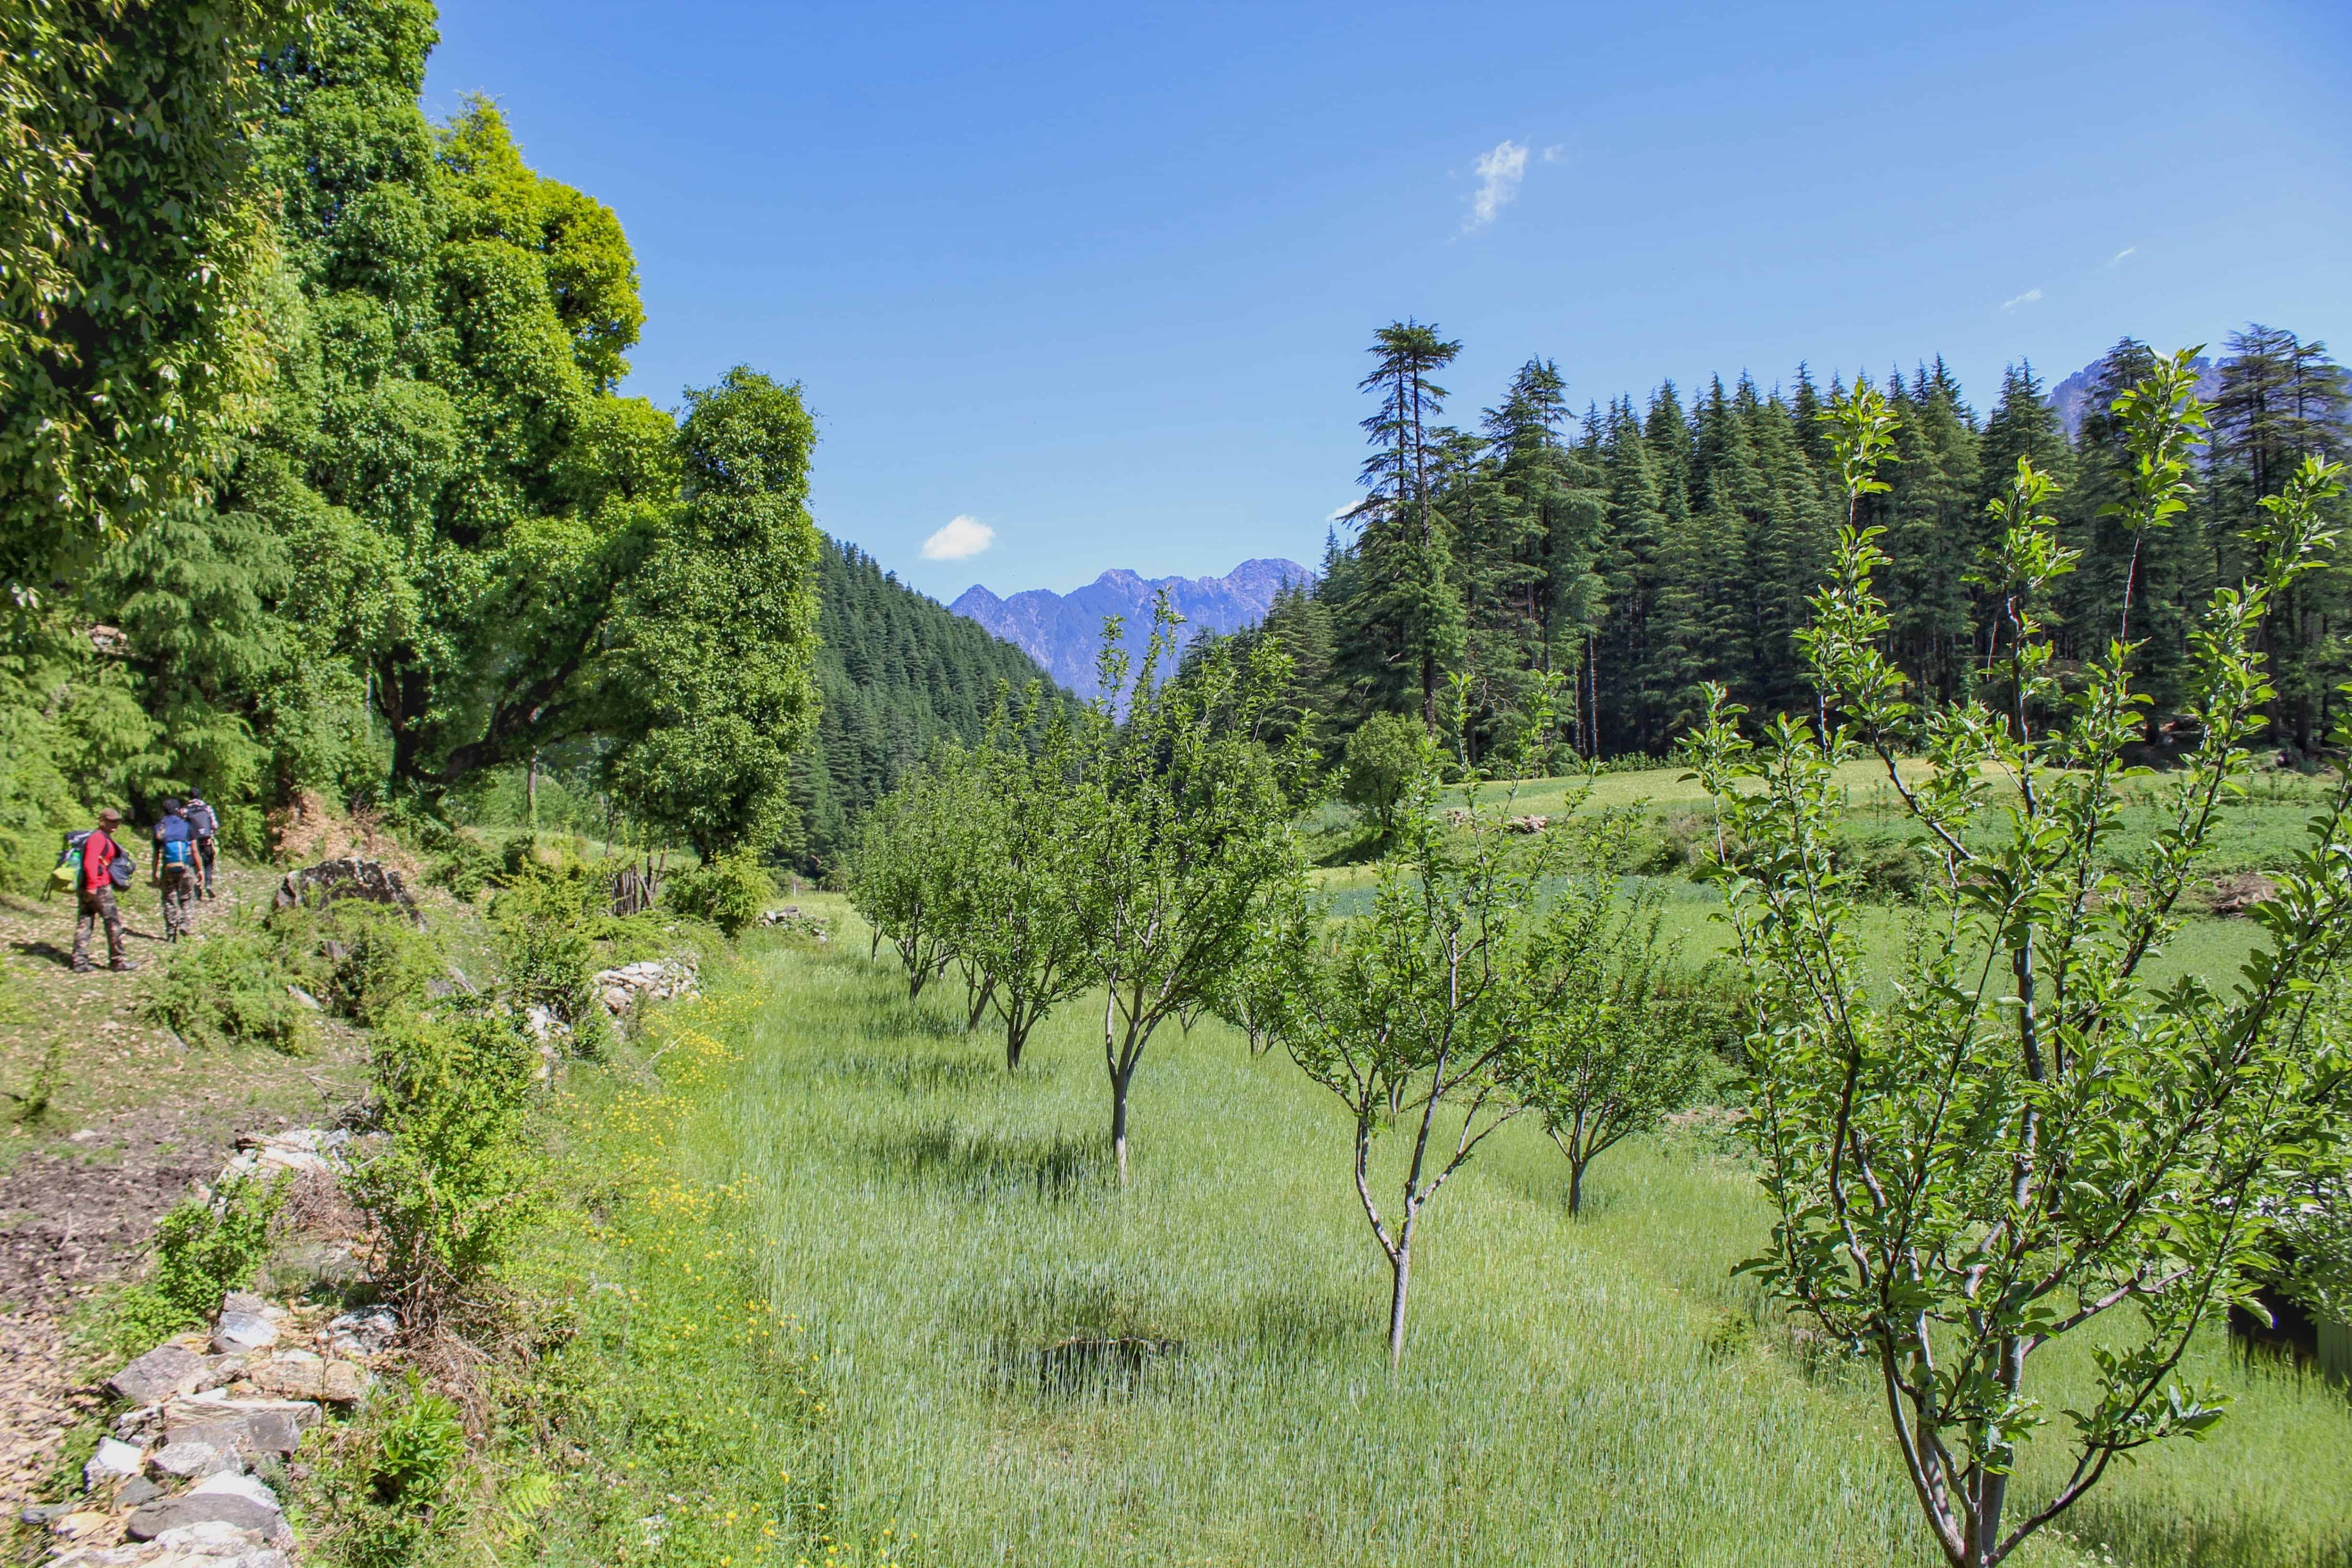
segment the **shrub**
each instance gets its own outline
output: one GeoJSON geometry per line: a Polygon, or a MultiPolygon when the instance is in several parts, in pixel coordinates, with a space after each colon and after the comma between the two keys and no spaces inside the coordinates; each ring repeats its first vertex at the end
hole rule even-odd
{"type": "Polygon", "coordinates": [[[467,1448],[461,1414],[453,1401],[425,1389],[413,1375],[397,1399],[375,1401],[333,1438],[295,1502],[306,1528],[305,1559],[348,1568],[406,1568],[410,1564],[444,1559],[432,1549],[447,1534],[453,1484],[467,1448]]]}
{"type": "Polygon", "coordinates": [[[537,1154],[523,1139],[540,1054],[511,1012],[446,1013],[386,1026],[375,1037],[371,1066],[383,1128],[393,1135],[390,1146],[356,1168],[347,1186],[382,1230],[383,1250],[382,1280],[426,1319],[459,1300],[469,1300],[537,1210],[537,1154]]]}
{"type": "Polygon", "coordinates": [[[211,1321],[227,1293],[249,1287],[270,1252],[270,1226],[284,1200],[285,1183],[266,1184],[242,1176],[225,1182],[211,1201],[191,1197],[167,1213],[157,1227],[149,1277],[124,1290],[113,1302],[104,1337],[125,1353],[142,1351],[175,1331],[211,1321]]]}
{"type": "Polygon", "coordinates": [[[666,892],[666,901],[679,913],[712,923],[731,939],[751,925],[776,895],[777,889],[762,858],[753,851],[740,850],[676,874],[666,892]]]}
{"type": "Polygon", "coordinates": [[[242,920],[202,940],[174,944],[154,979],[150,982],[142,1005],[146,1017],[175,1031],[191,1044],[213,1047],[241,1044],[260,1045],[291,1057],[306,1052],[315,1033],[308,1012],[287,989],[294,980],[281,931],[242,920]]]}
{"type": "Polygon", "coordinates": [[[446,960],[441,942],[397,910],[357,900],[343,900],[329,905],[317,919],[320,954],[323,960],[322,999],[346,1016],[369,1026],[381,1026],[424,1005],[431,983],[445,973],[446,960]]]}
{"type": "Polygon", "coordinates": [[[550,869],[525,857],[509,884],[498,894],[489,908],[493,942],[506,994],[520,1009],[541,1005],[573,1030],[579,1047],[591,1053],[601,1041],[604,1020],[590,979],[602,965],[595,940],[604,921],[604,881],[588,867],[575,860],[550,869]]]}
{"type": "Polygon", "coordinates": [[[1846,827],[1832,834],[1830,855],[1833,867],[1855,879],[1857,889],[1864,897],[1883,901],[1907,901],[1916,897],[1926,879],[1927,868],[1915,840],[1892,831],[1846,827]]]}

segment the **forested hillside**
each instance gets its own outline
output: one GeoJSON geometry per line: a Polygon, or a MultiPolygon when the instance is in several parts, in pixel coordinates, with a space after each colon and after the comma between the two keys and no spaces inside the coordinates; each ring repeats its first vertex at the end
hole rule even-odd
{"type": "MultiPolygon", "coordinates": [[[[1549,360],[1530,360],[1470,430],[1444,423],[1450,394],[1437,383],[1460,346],[1411,321],[1382,330],[1373,348],[1364,500],[1331,540],[1317,589],[1278,602],[1263,634],[1284,642],[1298,666],[1293,708],[1324,714],[1328,739],[1385,710],[1445,724],[1458,703],[1473,754],[1515,729],[1553,674],[1565,687],[1557,706],[1576,748],[1588,755],[1661,754],[1697,717],[1701,682],[1718,681],[1759,714],[1805,707],[1811,700],[1793,641],[1846,516],[1819,413],[1844,386],[1822,387],[1801,365],[1786,387],[1717,379],[1688,399],[1672,383],[1574,415],[1563,373],[1549,360]]],[[[2099,362],[2077,438],[2070,440],[2030,365],[2010,368],[1989,409],[1978,410],[1940,359],[1880,383],[1895,414],[1895,454],[1857,521],[1883,533],[1893,656],[1923,691],[1953,698],[1985,659],[1991,606],[1972,574],[1994,535],[1985,510],[2025,458],[2057,478],[2061,541],[2082,558],[2058,585],[2057,657],[2073,668],[2121,632],[2143,642],[2136,657],[2154,742],[2178,703],[2192,607],[2246,571],[2242,534],[2303,455],[2342,450],[2352,409],[2344,367],[2291,332],[2256,325],[2231,336],[2218,362],[2195,500],[2166,526],[2136,532],[2113,521],[2129,464],[2113,400],[2154,363],[2147,345],[2126,339],[2099,362]]],[[[2346,674],[2344,573],[2332,568],[2294,587],[2263,628],[2280,693],[2269,717],[2274,741],[2308,752],[2318,743],[2346,674]]]]}
{"type": "Polygon", "coordinates": [[[847,849],[854,820],[941,739],[977,742],[1003,691],[1020,712],[1033,682],[1055,689],[1036,663],[1014,646],[904,585],[856,546],[827,540],[820,558],[821,598],[817,683],[823,702],[814,744],[799,759],[793,784],[803,826],[802,860],[819,874],[837,864],[847,849]]]}

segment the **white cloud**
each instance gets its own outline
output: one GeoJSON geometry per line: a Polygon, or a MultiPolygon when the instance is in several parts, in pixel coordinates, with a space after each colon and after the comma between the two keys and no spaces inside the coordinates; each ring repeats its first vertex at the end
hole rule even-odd
{"type": "Polygon", "coordinates": [[[1541,150],[1541,161],[1546,163],[1556,163],[1563,161],[1568,153],[1565,144],[1549,144],[1541,150]]]}
{"type": "Polygon", "coordinates": [[[993,529],[969,515],[958,515],[925,540],[919,552],[925,560],[955,561],[970,558],[988,549],[995,538],[993,529]]]}
{"type": "Polygon", "coordinates": [[[2038,288],[2032,288],[2019,295],[2003,301],[1999,309],[2004,311],[2013,311],[2018,306],[2040,301],[2043,297],[2042,290],[2038,288]]]}
{"type": "Polygon", "coordinates": [[[2105,268],[2110,269],[2119,265],[2126,259],[2136,254],[2137,249],[2136,246],[2126,246],[2119,251],[2105,264],[2105,268]]]}
{"type": "Polygon", "coordinates": [[[1465,232],[1493,222],[1502,208],[1516,198],[1527,167],[1528,146],[1507,139],[1475,159],[1475,169],[1482,184],[1471,198],[1471,212],[1464,226],[1465,232]]]}
{"type": "Polygon", "coordinates": [[[1351,500],[1338,507],[1327,515],[1327,523],[1333,523],[1345,519],[1356,510],[1363,503],[1360,500],[1351,500]]]}

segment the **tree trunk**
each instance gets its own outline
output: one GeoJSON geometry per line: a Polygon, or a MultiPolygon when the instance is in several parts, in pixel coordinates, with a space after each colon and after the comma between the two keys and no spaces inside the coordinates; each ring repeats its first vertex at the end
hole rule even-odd
{"type": "Polygon", "coordinates": [[[1575,1216],[1580,1214],[1581,1180],[1585,1171],[1585,1162],[1570,1158],[1570,1178],[1568,1198],[1568,1209],[1570,1215],[1575,1216]]]}
{"type": "Polygon", "coordinates": [[[990,974],[982,984],[972,988],[971,1005],[968,1014],[966,1032],[970,1033],[975,1030],[992,998],[996,984],[995,976],[990,974]]]}
{"type": "Polygon", "coordinates": [[[1391,1375],[1395,1374],[1401,1366],[1410,1279],[1412,1217],[1409,1215],[1404,1222],[1398,1247],[1392,1257],[1392,1289],[1389,1328],[1391,1375]]]}
{"type": "Polygon", "coordinates": [[[1132,1064],[1123,1068],[1115,1068],[1111,1073],[1113,1102],[1112,1118],[1112,1136],[1118,1183],[1123,1189],[1129,1183],[1128,1123],[1128,1100],[1132,1064]]]}

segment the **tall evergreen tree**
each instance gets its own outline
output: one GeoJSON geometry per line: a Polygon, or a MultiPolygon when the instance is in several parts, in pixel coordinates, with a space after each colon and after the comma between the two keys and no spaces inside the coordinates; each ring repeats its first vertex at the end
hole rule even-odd
{"type": "Polygon", "coordinates": [[[1447,393],[1431,379],[1456,357],[1462,344],[1444,339],[1434,327],[1409,320],[1380,329],[1370,350],[1377,366],[1358,386],[1379,399],[1376,411],[1361,422],[1373,450],[1359,474],[1368,496],[1349,515],[1358,524],[1364,580],[1349,628],[1349,660],[1391,702],[1404,695],[1414,700],[1425,729],[1436,729],[1438,678],[1460,655],[1465,628],[1447,521],[1439,510],[1436,486],[1442,445],[1439,422],[1447,393]]]}

